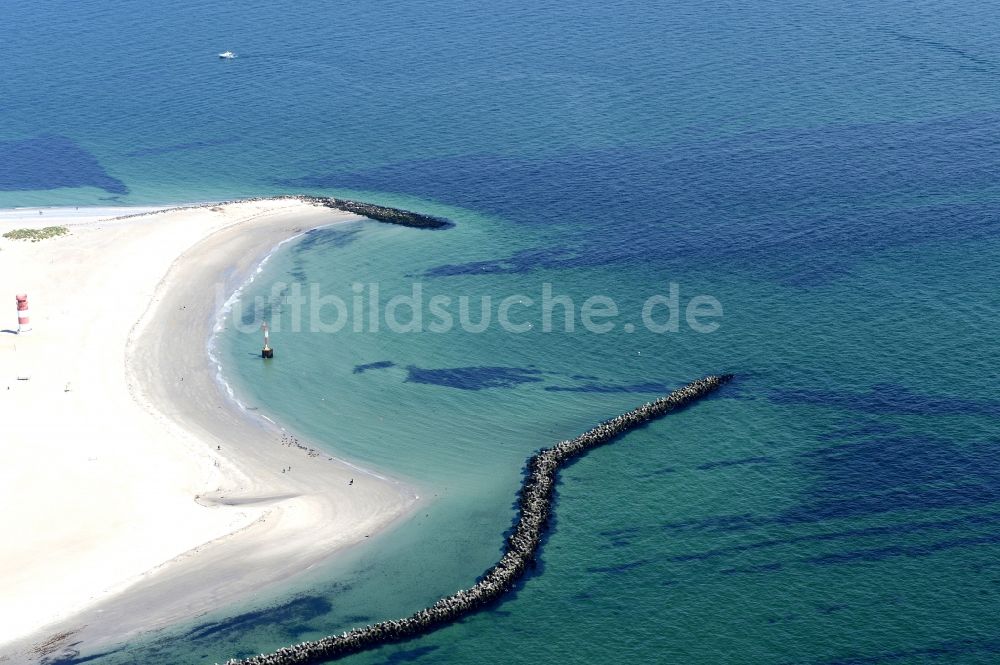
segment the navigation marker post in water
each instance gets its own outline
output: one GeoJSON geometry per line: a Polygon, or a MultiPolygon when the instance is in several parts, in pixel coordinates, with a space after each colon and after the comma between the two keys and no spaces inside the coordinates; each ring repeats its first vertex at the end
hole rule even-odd
{"type": "Polygon", "coordinates": [[[265,359],[269,359],[273,358],[273,349],[269,345],[269,331],[267,322],[265,321],[262,325],[263,332],[264,338],[264,343],[261,354],[261,357],[265,359]]]}

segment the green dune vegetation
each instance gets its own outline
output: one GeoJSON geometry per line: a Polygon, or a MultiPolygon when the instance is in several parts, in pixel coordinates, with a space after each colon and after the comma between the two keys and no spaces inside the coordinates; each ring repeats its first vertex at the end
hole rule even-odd
{"type": "Polygon", "coordinates": [[[38,229],[16,229],[3,234],[4,238],[15,240],[29,240],[32,242],[37,242],[46,239],[61,236],[69,233],[68,227],[62,226],[50,226],[38,229]]]}

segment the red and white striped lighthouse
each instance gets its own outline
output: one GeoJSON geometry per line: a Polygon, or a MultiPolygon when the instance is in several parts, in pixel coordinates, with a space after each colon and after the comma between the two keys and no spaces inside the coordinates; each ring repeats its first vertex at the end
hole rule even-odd
{"type": "Polygon", "coordinates": [[[16,299],[18,314],[18,332],[20,333],[27,332],[31,330],[29,311],[28,299],[26,294],[16,294],[16,299]]]}

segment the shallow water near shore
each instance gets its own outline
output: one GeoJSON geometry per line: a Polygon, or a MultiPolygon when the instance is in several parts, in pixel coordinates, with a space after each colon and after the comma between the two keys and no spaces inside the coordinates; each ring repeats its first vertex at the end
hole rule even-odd
{"type": "Polygon", "coordinates": [[[0,86],[0,164],[0,206],[158,204],[293,192],[349,196],[448,217],[457,227],[432,233],[362,221],[312,232],[278,250],[242,297],[248,322],[257,313],[276,322],[274,363],[261,363],[259,334],[230,327],[215,341],[228,379],[243,402],[335,455],[413,483],[428,501],[415,517],[277,590],[86,661],[99,664],[220,662],[411,612],[474,581],[498,557],[526,456],[707,373],[732,370],[739,378],[718,395],[589,454],[562,473],[553,527],[537,569],[510,600],[430,636],[346,659],[355,663],[724,662],[777,663],[988,663],[998,659],[1000,479],[996,267],[1000,262],[996,127],[1000,50],[988,28],[998,18],[994,7],[820,4],[656,8],[631,4],[511,5],[502,14],[483,6],[449,3],[323,8],[305,17],[284,2],[233,9],[195,4],[104,10],[86,2],[51,13],[16,3],[0,31],[8,72],[0,86]],[[542,332],[538,307],[512,310],[531,330],[435,333],[293,332],[293,311],[271,295],[275,283],[314,285],[352,305],[352,285],[378,283],[383,303],[421,283],[424,296],[487,296],[541,299],[545,283],[580,306],[591,295],[609,295],[622,313],[609,334],[564,331],[542,332]],[[682,305],[704,293],[724,306],[718,331],[702,335],[683,323],[676,333],[655,334],[640,323],[643,303],[675,282],[682,305]],[[67,60],[48,46],[57,38],[75,55],[67,60]],[[240,54],[233,63],[215,60],[228,47],[240,54]]]}

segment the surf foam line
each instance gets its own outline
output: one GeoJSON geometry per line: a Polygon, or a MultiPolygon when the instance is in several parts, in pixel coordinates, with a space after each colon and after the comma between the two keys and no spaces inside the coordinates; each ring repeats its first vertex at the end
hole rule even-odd
{"type": "Polygon", "coordinates": [[[471,614],[497,600],[513,589],[536,559],[551,515],[558,472],[572,460],[593,448],[606,444],[645,424],[691,404],[713,393],[734,378],[731,373],[701,378],[660,398],[600,424],[575,439],[564,441],[540,451],[527,460],[525,477],[518,496],[518,514],[512,531],[507,538],[502,558],[483,574],[472,587],[460,590],[405,618],[384,621],[331,636],[286,647],[269,654],[227,661],[225,665],[306,665],[326,662],[388,644],[405,641],[426,634],[471,614]]]}
{"type": "MultiPolygon", "coordinates": [[[[329,224],[324,224],[296,234],[282,240],[263,256],[256,266],[217,310],[211,333],[205,344],[205,349],[210,362],[215,369],[214,379],[231,403],[235,405],[245,417],[262,420],[283,434],[290,431],[263,412],[258,411],[256,407],[250,407],[241,400],[233,386],[226,377],[226,370],[219,356],[217,345],[236,304],[241,301],[244,293],[256,280],[272,257],[286,245],[294,242],[313,231],[334,227],[343,222],[336,222],[329,224]]],[[[355,470],[359,473],[399,485],[399,481],[391,479],[374,471],[335,456],[328,451],[316,451],[312,448],[301,446],[306,451],[319,452],[329,459],[334,460],[355,470]]]]}
{"type": "MultiPolygon", "coordinates": [[[[232,386],[225,378],[223,365],[217,354],[216,344],[221,333],[225,330],[226,322],[230,316],[234,307],[242,298],[244,292],[256,279],[263,272],[264,268],[274,254],[287,244],[303,236],[306,232],[302,232],[285,239],[278,243],[265,255],[246,279],[238,286],[217,311],[211,334],[206,343],[206,350],[209,360],[215,368],[215,379],[231,401],[237,405],[242,411],[247,412],[247,407],[236,395],[232,386]]],[[[275,422],[268,417],[269,422],[275,422]]]]}

